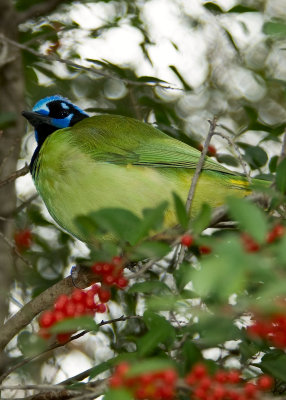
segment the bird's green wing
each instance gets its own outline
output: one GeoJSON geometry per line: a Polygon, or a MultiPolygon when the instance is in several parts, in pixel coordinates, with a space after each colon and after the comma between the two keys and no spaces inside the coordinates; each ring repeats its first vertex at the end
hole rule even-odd
{"type": "MultiPolygon", "coordinates": [[[[85,119],[77,124],[72,129],[66,128],[73,134],[68,136],[70,141],[87,153],[96,161],[125,165],[129,164],[154,167],[182,168],[191,169],[195,169],[201,153],[197,150],[186,144],[170,137],[150,125],[141,122],[127,117],[107,115],[102,115],[85,119]]],[[[207,156],[204,164],[203,169],[235,175],[235,174],[207,156]]]]}

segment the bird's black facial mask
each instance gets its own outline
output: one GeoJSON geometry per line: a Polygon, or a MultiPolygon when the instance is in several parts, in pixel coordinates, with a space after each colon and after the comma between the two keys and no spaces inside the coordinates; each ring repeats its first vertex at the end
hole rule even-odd
{"type": "Polygon", "coordinates": [[[60,129],[71,127],[81,120],[89,117],[89,115],[68,100],[58,95],[48,97],[41,100],[34,106],[32,112],[23,111],[22,114],[31,124],[35,129],[35,137],[38,145],[33,155],[30,166],[31,173],[34,174],[33,165],[39,153],[39,151],[46,138],[54,132],[60,129]]]}
{"type": "Polygon", "coordinates": [[[74,105],[68,100],[60,96],[56,95],[54,96],[48,97],[41,100],[34,106],[32,112],[23,111],[22,115],[35,127],[35,137],[39,147],[41,146],[47,137],[55,131],[59,129],[70,127],[82,120],[90,116],[78,107],[74,105]]]}

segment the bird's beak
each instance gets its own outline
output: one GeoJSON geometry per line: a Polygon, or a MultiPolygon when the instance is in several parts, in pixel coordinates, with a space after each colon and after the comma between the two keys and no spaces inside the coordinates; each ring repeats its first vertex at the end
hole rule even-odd
{"type": "Polygon", "coordinates": [[[52,118],[48,116],[40,114],[35,112],[23,111],[22,114],[35,128],[42,124],[53,125],[52,122],[52,118]]]}

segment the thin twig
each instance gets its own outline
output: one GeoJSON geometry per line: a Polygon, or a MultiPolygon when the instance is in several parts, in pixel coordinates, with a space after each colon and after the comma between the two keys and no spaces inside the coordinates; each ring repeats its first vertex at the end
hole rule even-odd
{"type": "Polygon", "coordinates": [[[0,182],[0,187],[2,187],[14,181],[19,177],[26,175],[29,171],[29,165],[27,164],[25,164],[25,166],[19,170],[18,170],[13,173],[8,177],[1,181],[0,182]]]}
{"type": "Polygon", "coordinates": [[[21,203],[23,204],[21,204],[13,211],[13,215],[16,215],[17,214],[28,206],[32,201],[36,199],[39,195],[40,194],[36,193],[30,197],[26,200],[21,203]]]}
{"type": "Polygon", "coordinates": [[[241,153],[238,146],[237,145],[232,139],[220,132],[215,132],[215,135],[219,136],[226,140],[229,144],[232,148],[233,147],[237,154],[240,164],[247,179],[250,183],[251,179],[249,173],[246,168],[246,163],[243,161],[241,153]]]}
{"type": "Polygon", "coordinates": [[[283,141],[282,146],[281,153],[278,160],[278,164],[281,163],[282,160],[285,159],[286,155],[286,128],[283,136],[283,141]]]}
{"type": "MultiPolygon", "coordinates": [[[[189,216],[191,215],[191,211],[194,198],[195,192],[198,182],[203,166],[207,153],[210,142],[212,137],[215,133],[215,131],[217,124],[217,120],[215,116],[213,119],[208,121],[210,125],[209,131],[207,136],[197,165],[191,183],[186,203],[186,211],[189,216]]],[[[175,270],[181,264],[184,258],[186,247],[181,245],[180,248],[176,264],[175,265],[175,270]]]]}
{"type": "Polygon", "coordinates": [[[178,90],[182,91],[183,89],[172,86],[168,84],[168,85],[156,82],[145,82],[135,81],[120,77],[101,71],[97,70],[94,68],[84,66],[71,61],[66,59],[63,59],[58,56],[54,54],[46,55],[38,52],[31,48],[12,40],[8,38],[2,34],[0,34],[0,38],[14,46],[30,53],[41,59],[45,60],[49,62],[52,62],[56,61],[64,64],[76,69],[83,70],[99,76],[105,77],[111,79],[118,80],[127,84],[135,86],[143,86],[156,87],[160,87],[164,89],[174,90],[178,90]]]}
{"type": "MultiPolygon", "coordinates": [[[[31,357],[23,359],[18,363],[14,365],[6,371],[0,377],[0,382],[2,382],[13,372],[19,368],[35,360],[60,347],[64,346],[68,343],[77,339],[83,336],[90,331],[83,331],[79,333],[72,336],[67,342],[63,343],[56,342],[51,345],[46,349],[42,352],[31,357]]],[[[97,325],[100,327],[108,324],[112,324],[118,322],[125,321],[133,319],[139,319],[143,318],[139,315],[131,316],[125,316],[123,315],[120,317],[105,321],[103,320],[97,325]]],[[[74,377],[62,382],[61,384],[68,384],[71,379],[77,379],[74,377]]],[[[85,379],[85,376],[80,379],[85,379]]],[[[87,370],[87,372],[91,370],[87,370]]]]}

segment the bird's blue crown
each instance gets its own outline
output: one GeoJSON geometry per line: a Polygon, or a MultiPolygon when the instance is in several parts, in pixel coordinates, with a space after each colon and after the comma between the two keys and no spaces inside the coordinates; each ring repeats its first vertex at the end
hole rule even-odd
{"type": "MultiPolygon", "coordinates": [[[[34,112],[41,115],[45,116],[50,117],[50,125],[55,128],[54,130],[70,127],[81,120],[90,116],[82,110],[77,106],[72,103],[66,98],[59,95],[54,95],[42,99],[36,103],[32,110],[34,112]]],[[[39,128],[35,128],[35,133],[37,141],[38,142],[40,132],[38,132],[39,128]]]]}

